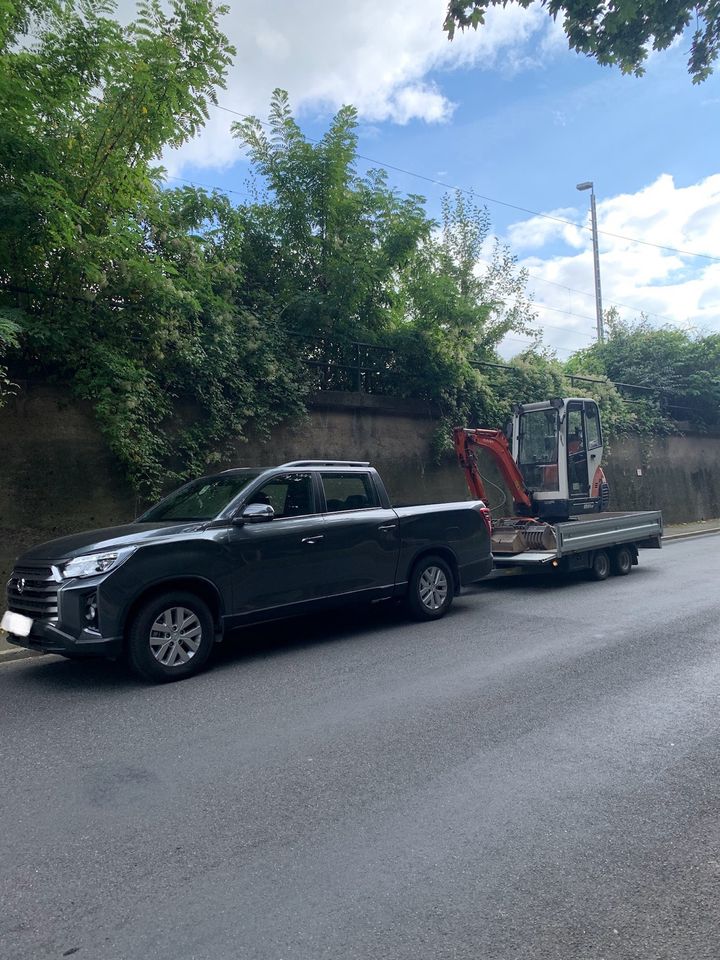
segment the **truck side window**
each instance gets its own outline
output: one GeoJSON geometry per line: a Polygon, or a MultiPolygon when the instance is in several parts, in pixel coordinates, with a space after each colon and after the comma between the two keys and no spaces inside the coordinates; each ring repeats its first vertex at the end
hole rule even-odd
{"type": "Polygon", "coordinates": [[[593,449],[602,445],[602,442],[600,430],[598,409],[595,403],[586,403],[585,408],[586,428],[588,449],[593,449]]]}
{"type": "Polygon", "coordinates": [[[316,512],[314,503],[311,474],[285,474],[274,478],[252,493],[245,504],[268,504],[273,507],[276,519],[310,515],[316,512]]]}
{"type": "Polygon", "coordinates": [[[335,473],[321,474],[325,494],[328,512],[335,512],[370,508],[379,506],[376,490],[369,474],[355,473],[349,474],[335,473]]]}

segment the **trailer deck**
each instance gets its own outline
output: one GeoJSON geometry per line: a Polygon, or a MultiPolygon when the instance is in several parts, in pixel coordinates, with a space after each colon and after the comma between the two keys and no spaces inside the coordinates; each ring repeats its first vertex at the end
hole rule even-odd
{"type": "Polygon", "coordinates": [[[663,524],[661,511],[603,513],[596,516],[571,518],[566,521],[550,524],[556,536],[557,546],[551,550],[527,550],[517,554],[495,553],[494,560],[496,568],[543,566],[573,555],[585,554],[626,544],[632,545],[636,548],[660,549],[662,545],[663,524]]]}

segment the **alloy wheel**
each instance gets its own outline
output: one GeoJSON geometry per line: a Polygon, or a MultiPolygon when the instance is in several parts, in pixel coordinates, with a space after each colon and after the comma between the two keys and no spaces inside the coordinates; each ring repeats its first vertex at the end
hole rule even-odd
{"type": "Polygon", "coordinates": [[[429,566],[423,572],[419,580],[418,588],[421,601],[426,608],[433,611],[437,611],[445,604],[448,593],[448,581],[445,572],[438,566],[429,566]]]}
{"type": "Polygon", "coordinates": [[[149,644],[153,656],[162,666],[173,667],[188,663],[198,651],[202,638],[202,627],[196,613],[184,607],[174,606],[163,611],[155,620],[150,630],[149,644]]]}

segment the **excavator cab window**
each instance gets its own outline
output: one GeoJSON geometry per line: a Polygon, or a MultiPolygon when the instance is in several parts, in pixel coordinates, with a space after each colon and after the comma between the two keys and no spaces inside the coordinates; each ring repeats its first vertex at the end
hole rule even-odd
{"type": "Polygon", "coordinates": [[[559,425],[557,408],[523,412],[520,417],[519,427],[518,464],[528,489],[537,492],[552,492],[558,490],[558,437],[559,425]]]}
{"type": "Polygon", "coordinates": [[[587,438],[588,449],[592,450],[602,446],[602,438],[599,417],[598,406],[593,402],[585,401],[585,414],[587,438]]]}
{"type": "Polygon", "coordinates": [[[583,406],[581,402],[568,403],[567,414],[567,450],[569,494],[572,499],[589,495],[589,488],[586,439],[583,418],[583,406]]]}

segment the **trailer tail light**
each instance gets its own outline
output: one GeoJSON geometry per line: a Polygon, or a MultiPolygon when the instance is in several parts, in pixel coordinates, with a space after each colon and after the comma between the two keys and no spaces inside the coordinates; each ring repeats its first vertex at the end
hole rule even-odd
{"type": "Polygon", "coordinates": [[[492,540],[493,530],[492,517],[489,508],[483,504],[482,504],[479,509],[487,528],[489,536],[492,540]]]}

